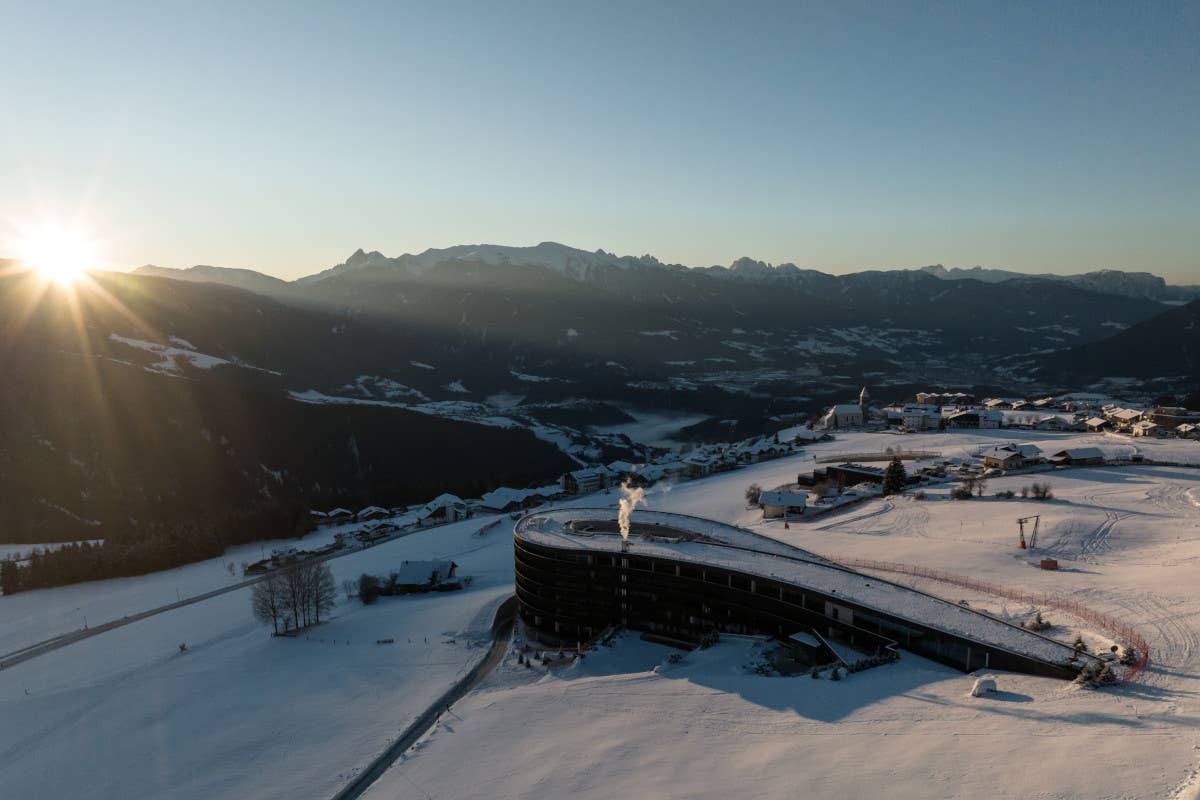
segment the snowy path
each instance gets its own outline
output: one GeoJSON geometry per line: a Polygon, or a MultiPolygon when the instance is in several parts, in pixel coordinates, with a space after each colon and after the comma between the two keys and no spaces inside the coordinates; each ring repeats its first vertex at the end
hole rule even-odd
{"type": "Polygon", "coordinates": [[[430,704],[427,710],[419,717],[378,757],[357,777],[337,794],[333,800],[357,800],[405,752],[433,727],[442,715],[450,710],[451,706],[471,691],[501,663],[509,646],[516,614],[516,596],[511,596],[497,609],[492,628],[492,642],[486,655],[470,672],[430,704]]]}

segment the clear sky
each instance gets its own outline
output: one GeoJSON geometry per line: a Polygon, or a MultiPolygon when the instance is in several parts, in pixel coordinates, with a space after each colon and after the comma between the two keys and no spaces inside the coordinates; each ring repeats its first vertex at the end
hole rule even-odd
{"type": "Polygon", "coordinates": [[[906,3],[432,2],[31,2],[0,0],[0,230],[48,217],[77,220],[102,239],[105,258],[114,266],[211,264],[254,268],[290,279],[342,261],[358,246],[394,254],[464,243],[530,244],[547,240],[694,265],[726,263],[741,255],[833,271],[939,263],[1067,272],[1113,267],[1154,271],[1176,282],[1200,282],[1200,3],[906,3]]]}

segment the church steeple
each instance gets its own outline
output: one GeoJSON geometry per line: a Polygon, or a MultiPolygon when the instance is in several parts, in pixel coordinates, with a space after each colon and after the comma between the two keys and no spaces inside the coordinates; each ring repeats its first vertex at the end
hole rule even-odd
{"type": "Polygon", "coordinates": [[[869,394],[867,388],[864,386],[861,391],[859,397],[859,406],[863,409],[864,419],[868,408],[869,408],[869,394]]]}

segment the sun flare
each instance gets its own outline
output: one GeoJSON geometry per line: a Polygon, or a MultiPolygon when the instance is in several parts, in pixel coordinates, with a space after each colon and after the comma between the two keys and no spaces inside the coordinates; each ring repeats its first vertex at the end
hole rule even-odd
{"type": "Polygon", "coordinates": [[[43,278],[67,288],[87,272],[99,266],[99,257],[96,243],[82,231],[60,225],[46,225],[23,235],[18,244],[19,257],[24,266],[36,272],[43,278]]]}

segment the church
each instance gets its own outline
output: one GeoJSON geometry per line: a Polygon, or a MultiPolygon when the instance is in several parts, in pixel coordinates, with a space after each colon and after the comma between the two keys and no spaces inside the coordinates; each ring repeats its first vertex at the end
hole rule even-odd
{"type": "Polygon", "coordinates": [[[840,404],[832,406],[821,419],[821,426],[828,430],[864,427],[870,418],[869,394],[865,386],[861,390],[858,400],[858,404],[840,404]]]}

